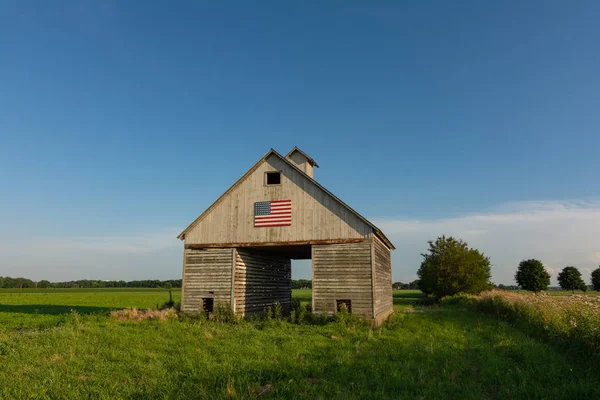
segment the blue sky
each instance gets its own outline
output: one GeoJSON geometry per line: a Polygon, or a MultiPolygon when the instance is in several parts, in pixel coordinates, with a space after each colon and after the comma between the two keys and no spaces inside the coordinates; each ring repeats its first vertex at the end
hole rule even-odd
{"type": "MultiPolygon", "coordinates": [[[[598,183],[600,144],[600,26],[597,22],[600,6],[596,1],[460,2],[260,2],[260,7],[249,3],[64,1],[49,2],[3,1],[0,12],[0,275],[20,275],[35,279],[120,278],[175,278],[181,275],[181,243],[174,237],[271,147],[284,153],[297,144],[321,164],[314,177],[362,214],[381,225],[398,247],[393,258],[394,280],[412,280],[427,240],[445,233],[459,235],[492,257],[494,281],[511,284],[515,266],[521,258],[538,257],[552,270],[573,264],[585,270],[600,265],[600,187],[598,183]]],[[[298,266],[295,277],[306,277],[311,270],[298,266]]]]}

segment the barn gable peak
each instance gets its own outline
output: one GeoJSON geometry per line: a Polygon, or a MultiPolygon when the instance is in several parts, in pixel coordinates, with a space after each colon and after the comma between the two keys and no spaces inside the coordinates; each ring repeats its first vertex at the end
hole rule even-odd
{"type": "Polygon", "coordinates": [[[314,168],[319,168],[319,165],[313,159],[300,149],[296,145],[286,156],[285,158],[295,164],[296,167],[300,169],[304,173],[312,178],[314,177],[314,168]]]}
{"type": "MultiPolygon", "coordinates": [[[[186,234],[189,232],[208,215],[222,202],[229,198],[231,193],[265,164],[271,163],[270,159],[274,156],[274,160],[279,160],[289,167],[298,172],[300,177],[304,177],[319,190],[332,199],[343,208],[355,216],[370,229],[372,229],[372,233],[382,241],[389,248],[393,250],[395,247],[383,233],[381,230],[317,182],[314,179],[311,174],[304,171],[291,157],[299,157],[300,155],[306,158],[305,164],[311,167],[318,167],[315,161],[295,146],[286,157],[281,155],[272,148],[260,159],[207,209],[182,232],[177,238],[181,240],[186,239],[186,234]]],[[[266,180],[263,184],[267,184],[266,180]]]]}

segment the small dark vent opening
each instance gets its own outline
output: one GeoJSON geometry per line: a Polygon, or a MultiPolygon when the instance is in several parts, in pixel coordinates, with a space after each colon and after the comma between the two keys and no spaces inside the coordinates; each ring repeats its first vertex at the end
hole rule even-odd
{"type": "Polygon", "coordinates": [[[204,313],[208,314],[209,313],[213,313],[214,309],[214,298],[202,298],[202,306],[204,313]]]}
{"type": "Polygon", "coordinates": [[[347,299],[342,299],[344,300],[336,300],[337,310],[337,312],[341,312],[343,310],[347,310],[350,314],[352,311],[352,307],[351,300],[347,299]]]}
{"type": "Polygon", "coordinates": [[[281,182],[281,173],[279,172],[268,172],[266,175],[267,185],[279,185],[281,182]]]}

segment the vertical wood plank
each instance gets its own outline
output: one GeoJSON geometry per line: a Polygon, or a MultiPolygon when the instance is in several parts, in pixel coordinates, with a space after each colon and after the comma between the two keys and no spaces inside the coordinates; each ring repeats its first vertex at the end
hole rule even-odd
{"type": "Polygon", "coordinates": [[[372,294],[373,298],[372,305],[372,314],[375,318],[377,314],[376,311],[376,304],[377,298],[376,283],[376,278],[375,255],[375,245],[371,238],[370,248],[371,260],[370,259],[371,270],[371,274],[372,294]]]}
{"type": "Polygon", "coordinates": [[[230,287],[231,285],[230,294],[230,301],[231,307],[234,313],[235,313],[236,307],[234,296],[235,286],[235,278],[236,256],[236,249],[232,247],[231,252],[232,252],[231,259],[231,280],[230,287]]]}

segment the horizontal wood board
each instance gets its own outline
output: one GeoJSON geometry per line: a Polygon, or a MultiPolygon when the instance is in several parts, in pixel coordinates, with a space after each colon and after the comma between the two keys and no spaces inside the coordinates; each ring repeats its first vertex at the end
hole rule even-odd
{"type": "Polygon", "coordinates": [[[332,313],[336,311],[336,300],[352,300],[352,313],[369,318],[373,318],[373,300],[371,270],[371,241],[365,241],[360,243],[319,245],[313,245],[312,250],[313,284],[313,310],[318,313],[332,313]]]}

